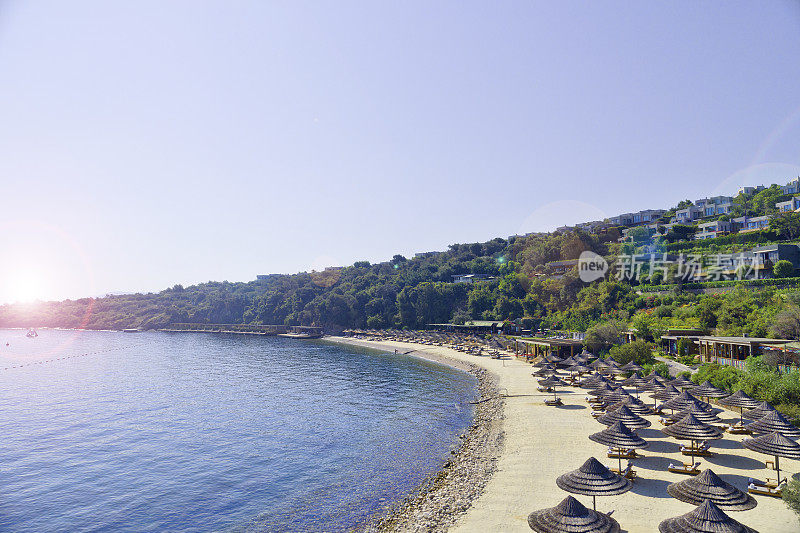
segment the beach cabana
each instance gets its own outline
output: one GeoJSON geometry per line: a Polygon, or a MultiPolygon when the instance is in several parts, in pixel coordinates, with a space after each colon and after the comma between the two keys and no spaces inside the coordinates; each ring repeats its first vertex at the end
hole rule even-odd
{"type": "Polygon", "coordinates": [[[741,390],[740,390],[735,393],[719,400],[719,403],[726,406],[740,407],[740,422],[737,429],[735,425],[729,430],[734,433],[742,432],[743,426],[743,413],[744,409],[752,409],[758,406],[760,402],[752,398],[741,390]]]}
{"type": "Polygon", "coordinates": [[[606,426],[610,426],[619,421],[631,430],[646,428],[651,426],[651,422],[632,412],[628,407],[623,405],[623,406],[613,411],[608,411],[597,419],[598,422],[606,426]]]}
{"type": "Polygon", "coordinates": [[[593,496],[593,509],[596,509],[596,497],[618,495],[629,491],[633,485],[631,481],[611,471],[592,456],[578,469],[559,476],[556,480],[558,487],[570,493],[589,496],[593,496]]]}
{"type": "Polygon", "coordinates": [[[659,524],[658,529],[660,533],[758,533],[753,529],[748,527],[729,517],[713,502],[706,500],[693,511],[677,517],[664,520],[659,524]]]}
{"type": "Polygon", "coordinates": [[[667,492],[673,497],[681,501],[695,505],[700,505],[708,499],[722,509],[728,511],[742,511],[754,508],[758,504],[752,496],[723,480],[710,469],[706,469],[700,474],[680,482],[668,485],[667,492]]]}
{"type": "Polygon", "coordinates": [[[788,438],[796,438],[800,437],[800,430],[792,424],[778,411],[771,411],[756,421],[745,426],[749,430],[753,433],[762,434],[777,432],[788,438]]]}
{"type": "MultiPolygon", "coordinates": [[[[777,432],[768,434],[753,438],[744,439],[741,444],[746,448],[759,453],[775,456],[774,466],[777,478],[773,488],[778,488],[781,482],[779,458],[782,457],[790,459],[800,459],[800,445],[777,432]]],[[[779,492],[775,495],[780,496],[779,492]]]]}
{"type": "Polygon", "coordinates": [[[616,520],[605,514],[587,508],[572,496],[568,496],[562,502],[555,507],[532,512],[528,517],[528,524],[531,529],[539,533],[619,533],[620,527],[616,520]]]}
{"type": "Polygon", "coordinates": [[[680,467],[670,466],[669,471],[676,473],[695,475],[699,473],[697,466],[694,462],[695,454],[695,442],[700,441],[714,440],[722,438],[722,432],[717,428],[704,423],[699,420],[691,414],[689,414],[679,421],[662,429],[662,432],[671,437],[681,440],[687,440],[691,441],[690,453],[689,453],[692,463],[688,466],[684,464],[680,467]]]}
{"type": "MultiPolygon", "coordinates": [[[[588,437],[590,440],[613,448],[615,447],[623,450],[642,449],[649,447],[649,443],[637,435],[630,429],[620,422],[616,422],[609,427],[588,437]]],[[[619,467],[617,473],[623,474],[621,463],[621,454],[618,455],[619,467]]]]}

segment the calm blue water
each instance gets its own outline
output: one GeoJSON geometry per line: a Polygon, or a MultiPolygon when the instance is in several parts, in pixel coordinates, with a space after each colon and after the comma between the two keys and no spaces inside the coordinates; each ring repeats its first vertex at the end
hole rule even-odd
{"type": "Polygon", "coordinates": [[[381,506],[404,495],[441,466],[471,420],[472,410],[467,402],[477,394],[474,378],[446,367],[410,358],[311,341],[233,335],[42,331],[37,339],[27,339],[22,331],[0,330],[0,531],[80,532],[85,531],[340,531],[356,525],[381,506]]]}

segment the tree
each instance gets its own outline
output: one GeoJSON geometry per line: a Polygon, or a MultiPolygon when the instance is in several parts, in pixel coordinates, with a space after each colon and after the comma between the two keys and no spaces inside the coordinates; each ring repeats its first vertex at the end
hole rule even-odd
{"type": "Polygon", "coordinates": [[[613,345],[619,341],[622,329],[618,323],[614,322],[608,322],[610,323],[598,324],[589,328],[586,332],[584,343],[589,351],[596,353],[613,345]]]}
{"type": "Polygon", "coordinates": [[[770,220],[770,229],[776,232],[781,237],[787,239],[792,239],[800,235],[800,213],[793,212],[778,214],[770,220]]]}
{"type": "Polygon", "coordinates": [[[632,361],[640,365],[651,364],[655,362],[650,345],[644,341],[638,340],[633,342],[615,346],[611,348],[610,353],[619,364],[626,364],[632,361]]]}
{"type": "Polygon", "coordinates": [[[787,506],[798,515],[798,519],[800,519],[800,479],[791,479],[782,490],[782,497],[787,506]]]}
{"type": "Polygon", "coordinates": [[[675,224],[665,236],[667,241],[671,243],[683,240],[688,241],[692,239],[697,231],[697,227],[685,225],[681,225],[675,224]]]}
{"type": "Polygon", "coordinates": [[[793,305],[789,305],[776,316],[772,329],[773,333],[779,338],[800,339],[800,307],[793,305]]]}
{"type": "Polygon", "coordinates": [[[791,262],[787,260],[780,260],[775,263],[773,269],[773,273],[774,277],[779,278],[784,278],[793,276],[795,272],[795,268],[791,262]]]}

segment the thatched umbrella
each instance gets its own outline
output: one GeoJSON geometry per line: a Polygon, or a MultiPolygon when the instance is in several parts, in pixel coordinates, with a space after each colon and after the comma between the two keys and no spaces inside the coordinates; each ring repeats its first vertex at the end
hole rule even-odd
{"type": "Polygon", "coordinates": [[[658,527],[660,533],[757,533],[757,531],[744,525],[729,517],[713,502],[707,500],[694,510],[678,517],[667,519],[661,522],[658,527]]]}
{"type": "Polygon", "coordinates": [[[800,459],[800,445],[777,432],[768,434],[753,438],[744,439],[741,444],[746,448],[756,452],[775,456],[775,461],[774,465],[777,473],[778,483],[780,483],[780,474],[779,457],[794,459],[800,459]]]}
{"type": "Polygon", "coordinates": [[[618,402],[623,400],[630,399],[636,399],[626,391],[620,387],[614,391],[608,393],[602,397],[605,403],[609,404],[618,402]]]}
{"type": "Polygon", "coordinates": [[[664,389],[668,385],[657,374],[652,376],[652,374],[645,377],[645,384],[642,385],[642,390],[649,391],[655,391],[664,389]]]}
{"type": "Polygon", "coordinates": [[[758,406],[760,402],[752,398],[741,390],[740,390],[735,393],[719,400],[721,405],[740,407],[740,424],[743,424],[743,413],[744,409],[752,409],[758,406]]]}
{"type": "Polygon", "coordinates": [[[764,401],[755,408],[746,410],[743,412],[743,416],[747,416],[751,420],[756,421],[758,420],[770,412],[776,411],[777,410],[768,403],[769,402],[764,401]]]}
{"type": "Polygon", "coordinates": [[[688,392],[684,391],[678,395],[666,401],[659,406],[659,409],[668,408],[672,410],[681,410],[690,409],[694,407],[705,410],[710,410],[711,408],[710,404],[702,402],[688,392]]]}
{"type": "Polygon", "coordinates": [[[528,524],[531,529],[540,533],[619,533],[620,527],[617,521],[605,514],[587,508],[571,496],[567,496],[562,502],[555,507],[532,512],[528,517],[528,524]]]}
{"type": "Polygon", "coordinates": [[[632,412],[641,416],[652,414],[651,409],[644,404],[645,403],[640,400],[631,396],[621,400],[611,405],[607,409],[607,411],[613,411],[618,409],[623,406],[626,406],[632,412]]]}
{"type": "Polygon", "coordinates": [[[686,388],[695,386],[694,382],[693,382],[684,376],[680,376],[668,382],[670,384],[677,388],[686,388]]]}
{"type": "Polygon", "coordinates": [[[554,400],[557,400],[557,396],[556,387],[561,386],[565,386],[569,385],[558,377],[552,376],[552,377],[537,381],[542,387],[553,388],[554,400]]]}
{"type": "Polygon", "coordinates": [[[742,511],[754,508],[757,504],[755,498],[723,480],[710,469],[706,469],[700,474],[680,482],[668,485],[667,492],[673,497],[681,501],[695,505],[699,505],[708,499],[722,509],[730,511],[742,511]]]}
{"type": "Polygon", "coordinates": [[[533,371],[532,375],[537,376],[561,375],[553,364],[546,364],[534,372],[533,371]]]}
{"type": "Polygon", "coordinates": [[[634,413],[626,406],[623,406],[613,411],[608,411],[597,419],[597,421],[606,426],[610,426],[617,422],[621,422],[630,429],[639,429],[646,428],[651,426],[651,422],[634,413]]]}
{"type": "Polygon", "coordinates": [[[656,409],[657,400],[665,401],[679,395],[681,391],[680,391],[672,385],[668,385],[664,388],[656,391],[651,395],[654,401],[653,407],[655,411],[656,409]]]}
{"type": "Polygon", "coordinates": [[[609,367],[609,365],[605,360],[601,359],[598,358],[592,362],[587,365],[596,370],[598,370],[605,369],[609,367]]]}
{"type": "Polygon", "coordinates": [[[754,433],[763,434],[777,432],[788,438],[796,438],[800,437],[800,430],[792,424],[778,411],[771,411],[756,421],[745,426],[754,433]]]}
{"type": "Polygon", "coordinates": [[[593,497],[593,509],[596,509],[596,496],[609,496],[622,494],[630,490],[633,485],[631,481],[611,471],[592,456],[578,469],[559,476],[556,481],[558,487],[570,493],[591,496],[593,497]]]}
{"type": "Polygon", "coordinates": [[[592,389],[597,387],[605,383],[610,383],[610,380],[600,374],[593,374],[586,377],[579,383],[579,387],[592,389]]]}
{"type": "Polygon", "coordinates": [[[577,363],[572,365],[567,368],[568,371],[573,372],[580,374],[590,373],[592,369],[586,365],[582,363],[577,363]]]}
{"type": "MultiPolygon", "coordinates": [[[[649,446],[649,443],[637,435],[621,422],[616,422],[602,431],[590,435],[589,439],[603,445],[628,449],[645,448],[649,446]]],[[[621,457],[619,457],[619,471],[622,472],[621,463],[621,457]]]]}
{"type": "Polygon", "coordinates": [[[642,372],[643,368],[639,365],[632,361],[631,361],[626,364],[620,368],[626,372],[642,372]]]}
{"type": "Polygon", "coordinates": [[[690,392],[696,396],[707,398],[721,398],[729,395],[728,392],[713,386],[707,379],[701,384],[692,388],[688,389],[690,392]]]}
{"type": "Polygon", "coordinates": [[[602,385],[594,388],[586,393],[592,396],[604,397],[608,394],[617,390],[617,387],[613,387],[607,383],[603,383],[602,385]]]}
{"type": "Polygon", "coordinates": [[[693,465],[694,463],[695,441],[718,439],[722,438],[722,432],[717,428],[699,421],[694,415],[688,414],[681,420],[673,424],[662,429],[662,432],[679,440],[691,440],[690,457],[693,465]]]}
{"type": "Polygon", "coordinates": [[[691,414],[700,421],[706,424],[718,424],[722,423],[722,420],[718,418],[717,414],[720,410],[716,409],[710,410],[705,410],[695,406],[676,412],[668,417],[670,419],[674,421],[678,421],[684,418],[689,414],[691,414]]]}

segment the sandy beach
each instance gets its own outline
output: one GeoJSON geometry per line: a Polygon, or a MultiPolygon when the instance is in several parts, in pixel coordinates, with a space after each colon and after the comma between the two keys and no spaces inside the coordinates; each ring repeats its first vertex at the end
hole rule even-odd
{"type": "MultiPolygon", "coordinates": [[[[473,495],[459,496],[457,487],[442,487],[439,492],[462,503],[457,507],[439,500],[439,505],[447,504],[451,520],[434,528],[420,524],[415,516],[401,517],[384,531],[530,532],[526,517],[532,511],[556,505],[569,494],[556,487],[555,480],[559,475],[575,469],[592,455],[608,466],[615,466],[616,460],[606,458],[606,448],[588,439],[589,435],[606,428],[591,417],[583,389],[568,388],[560,395],[565,404],[561,407],[548,407],[543,402],[550,395],[537,392],[531,365],[514,358],[495,359],[464,354],[448,348],[401,342],[376,342],[335,337],[325,337],[329,340],[400,352],[416,351],[409,355],[440,361],[464,370],[475,364],[491,373],[500,392],[507,395],[501,405],[502,414],[496,425],[503,437],[486,442],[494,447],[490,454],[496,457],[496,467],[480,487],[466,487],[473,495]]],[[[667,485],[686,479],[683,475],[667,472],[669,463],[677,464],[688,458],[681,455],[678,441],[663,434],[657,416],[649,416],[653,427],[637,431],[639,435],[650,442],[650,446],[633,465],[639,476],[632,491],[619,496],[597,498],[598,511],[611,512],[624,530],[632,533],[656,531],[659,521],[691,511],[694,507],[671,497],[666,491],[667,485]]],[[[712,442],[711,449],[717,453],[715,457],[701,458],[701,468],[711,468],[725,480],[744,490],[750,478],[774,477],[774,471],[765,469],[764,461],[773,458],[744,449],[740,443],[746,436],[726,434],[723,439],[712,442]]],[[[786,533],[800,531],[797,516],[778,498],[757,496],[758,506],[750,511],[728,513],[732,518],[763,533],[786,533]]],[[[800,461],[781,459],[782,471],[791,476],[800,472],[800,461]]],[[[730,410],[718,415],[726,422],[738,419],[738,415],[730,410]]],[[[591,497],[576,496],[584,505],[591,506],[591,497]]]]}

